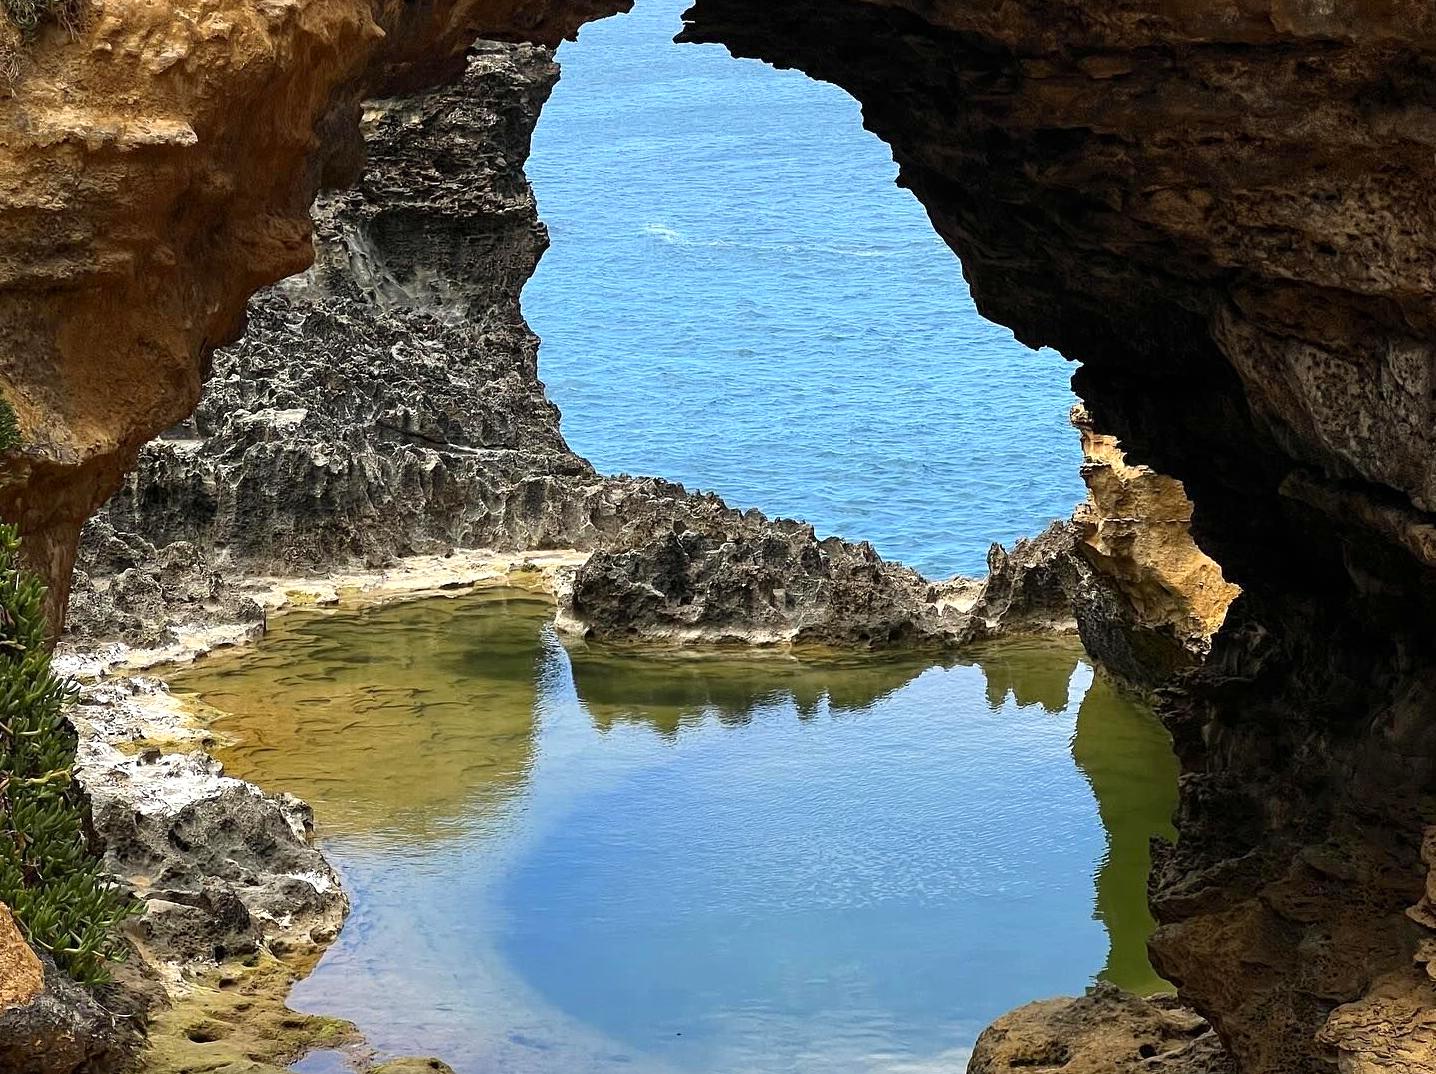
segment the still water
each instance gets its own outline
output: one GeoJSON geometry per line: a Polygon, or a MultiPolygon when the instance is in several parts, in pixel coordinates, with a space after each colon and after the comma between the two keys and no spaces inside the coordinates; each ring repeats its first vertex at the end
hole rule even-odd
{"type": "Polygon", "coordinates": [[[220,755],[232,773],[312,802],[322,838],[354,895],[354,913],[336,945],[292,997],[297,1008],[352,1018],[388,1054],[439,1054],[463,1074],[502,1070],[550,1074],[615,1071],[706,1074],[959,1070],[978,1031],[1000,1013],[1036,997],[1080,990],[1100,973],[1139,991],[1161,987],[1145,961],[1147,838],[1169,832],[1176,770],[1165,735],[1149,714],[1112,691],[1071,644],[1010,642],[977,658],[944,663],[917,657],[649,653],[559,643],[550,626],[551,605],[517,590],[282,619],[259,650],[208,660],[171,681],[227,713],[217,727],[236,743],[220,755]]]}

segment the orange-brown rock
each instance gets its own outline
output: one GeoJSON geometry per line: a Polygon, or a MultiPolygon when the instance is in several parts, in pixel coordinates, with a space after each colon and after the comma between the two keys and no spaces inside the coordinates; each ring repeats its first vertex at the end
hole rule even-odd
{"type": "Polygon", "coordinates": [[[18,413],[26,446],[0,473],[0,514],[21,524],[32,560],[50,577],[59,610],[81,524],[117,485],[140,445],[194,409],[208,352],[239,334],[246,300],[257,288],[302,270],[312,260],[308,208],[319,186],[352,178],[361,158],[357,102],[370,92],[457,77],[463,52],[477,34],[557,42],[588,18],[625,8],[632,0],[477,0],[416,4],[392,0],[178,0],[97,0],[73,39],[56,26],[26,49],[23,73],[7,95],[0,85],[0,389],[18,413]]]}
{"type": "Polygon", "coordinates": [[[1232,1074],[1232,1062],[1206,1021],[1169,996],[1138,997],[1101,982],[1083,996],[1038,1001],[1004,1015],[978,1037],[967,1074],[1183,1074],[1232,1074]]]}
{"type": "MultiPolygon", "coordinates": [[[[1434,932],[1405,912],[1425,894],[1421,850],[1436,780],[1436,298],[1436,7],[1423,0],[695,0],[686,34],[838,83],[856,97],[943,237],[961,256],[979,308],[1031,345],[1051,345],[1082,364],[1074,380],[1099,428],[1119,439],[1128,460],[1179,479],[1191,500],[1196,540],[1240,589],[1205,662],[1166,703],[1184,771],[1177,846],[1157,856],[1153,890],[1158,964],[1252,1074],[1436,1068],[1428,1031],[1436,986],[1418,967],[1434,932]]],[[[235,332],[249,292],[307,263],[310,195],[354,171],[356,101],[452,76],[473,32],[552,40],[621,0],[176,0],[97,0],[75,39],[55,31],[29,48],[29,69],[0,107],[0,385],[19,411],[30,446],[6,468],[0,510],[20,518],[39,562],[62,583],[81,519],[110,492],[135,447],[193,406],[208,349],[235,332]]]]}
{"type": "Polygon", "coordinates": [[[1133,684],[1154,686],[1204,659],[1238,589],[1223,578],[1220,566],[1198,548],[1191,534],[1192,506],[1180,482],[1143,466],[1129,464],[1116,438],[1097,431],[1083,406],[1074,406],[1070,418],[1080,434],[1083,454],[1082,475],[1089,497],[1074,513],[1081,551],[1105,581],[1130,608],[1129,620],[1109,622],[1098,654],[1109,669],[1133,684]]]}
{"type": "Polygon", "coordinates": [[[0,903],[0,1009],[26,1004],[39,996],[44,987],[44,971],[39,959],[26,941],[8,908],[0,903]]]}

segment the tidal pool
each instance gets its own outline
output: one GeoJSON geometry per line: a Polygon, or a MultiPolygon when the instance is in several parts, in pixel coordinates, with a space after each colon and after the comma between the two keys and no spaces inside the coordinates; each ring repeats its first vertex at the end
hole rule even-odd
{"type": "Polygon", "coordinates": [[[1079,991],[1100,974],[1139,992],[1163,988],[1146,961],[1148,837],[1169,835],[1177,767],[1156,720],[1095,676],[1074,644],[1008,643],[970,659],[632,651],[559,643],[547,601],[514,590],[335,613],[295,613],[279,621],[260,649],[207,661],[171,680],[223,712],[216,728],[235,743],[220,754],[231,773],[310,800],[324,845],[351,888],[355,909],[339,940],[291,999],[296,1008],[352,1018],[385,1053],[441,1055],[463,1074],[493,1071],[731,1074],[959,1070],[977,1033],[998,1014],[1033,998],[1079,991]]]}

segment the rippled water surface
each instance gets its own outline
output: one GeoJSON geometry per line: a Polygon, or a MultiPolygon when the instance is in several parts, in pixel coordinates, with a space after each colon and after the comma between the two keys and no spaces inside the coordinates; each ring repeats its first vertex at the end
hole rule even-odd
{"type": "Polygon", "coordinates": [[[463,1074],[508,1070],[548,1074],[617,1071],[711,1074],[957,1070],[978,1031],[1000,1013],[1035,997],[1079,990],[1102,972],[1130,988],[1158,988],[1145,956],[1147,838],[1168,831],[1176,774],[1166,738],[1148,713],[1117,696],[1068,644],[1010,644],[951,666],[913,658],[647,653],[558,644],[544,602],[515,590],[348,613],[289,616],[258,651],[210,660],[174,681],[230,714],[217,726],[237,743],[221,755],[231,773],[306,797],[354,896],[354,916],[315,974],[295,990],[296,1007],[352,1018],[388,1054],[441,1054],[463,1074]]]}
{"type": "MultiPolygon", "coordinates": [[[[1116,695],[1069,644],[1008,644],[971,659],[652,653],[560,645],[545,602],[515,590],[355,612],[292,614],[257,651],[208,661],[174,681],[221,709],[231,772],[307,798],[355,900],[349,926],[292,1000],[300,1008],[351,1017],[386,1054],[440,1054],[464,1074],[889,1074],[960,1070],[977,1032],[997,1015],[1032,998],[1080,990],[1100,973],[1137,991],[1161,987],[1145,960],[1147,839],[1169,832],[1176,764],[1152,716],[1116,695]]],[[[527,315],[546,340],[540,363],[573,445],[605,470],[658,473],[861,539],[933,573],[980,572],[987,542],[1037,532],[1081,497],[1064,362],[1024,350],[973,311],[957,265],[842,92],[705,47],[668,45],[687,0],[639,0],[637,14],[594,25],[560,52],[566,75],[542,119],[530,168],[555,245],[524,295],[527,315]]]]}
{"type": "Polygon", "coordinates": [[[670,44],[689,0],[638,0],[635,13],[594,24],[559,51],[565,74],[538,126],[529,172],[554,243],[524,295],[525,313],[545,341],[539,364],[572,445],[603,470],[654,473],[720,492],[736,504],[812,520],[822,532],[872,540],[881,552],[936,574],[981,573],[988,542],[1031,535],[1081,499],[1078,441],[1067,423],[1070,367],[1053,352],[1033,353],[974,311],[956,258],[936,236],[916,199],[894,185],[896,170],[887,147],[862,129],[858,104],[835,87],[730,56],[720,47],[670,44]]]}

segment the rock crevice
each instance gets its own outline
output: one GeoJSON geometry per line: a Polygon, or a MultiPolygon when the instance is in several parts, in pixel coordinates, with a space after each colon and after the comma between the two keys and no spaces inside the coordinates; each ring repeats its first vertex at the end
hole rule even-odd
{"type": "MultiPolygon", "coordinates": [[[[1436,505],[1432,372],[1436,365],[1436,204],[1431,200],[1436,14],[1424,0],[1352,3],[1021,0],[696,0],[685,36],[807,72],[850,91],[962,263],[980,309],[1032,345],[1051,345],[1082,364],[1074,381],[1099,429],[1118,438],[1130,462],[1179,479],[1192,502],[1197,543],[1242,591],[1211,643],[1210,657],[1166,701],[1184,767],[1179,845],[1159,863],[1153,889],[1159,963],[1253,1074],[1431,1066],[1427,1026],[1436,1002],[1420,905],[1428,869],[1421,857],[1436,772],[1436,660],[1429,639],[1436,603],[1428,528],[1436,505]]],[[[27,73],[0,105],[0,382],[19,414],[28,446],[6,462],[0,511],[21,522],[61,601],[80,524],[116,487],[141,444],[194,408],[207,355],[236,334],[250,292],[307,266],[312,193],[355,177],[359,100],[403,94],[461,76],[463,52],[476,33],[551,42],[620,0],[465,0],[418,5],[322,0],[247,5],[211,0],[183,7],[100,0],[78,38],[52,33],[33,47],[27,73]]]]}

